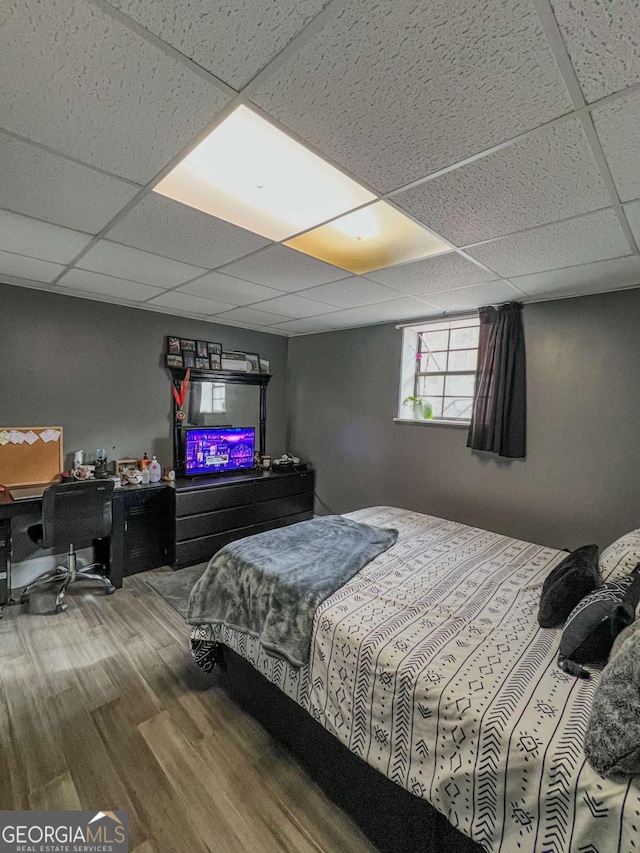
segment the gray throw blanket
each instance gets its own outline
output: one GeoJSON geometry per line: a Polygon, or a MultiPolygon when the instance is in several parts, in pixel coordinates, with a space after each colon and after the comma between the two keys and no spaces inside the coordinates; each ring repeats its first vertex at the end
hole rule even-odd
{"type": "Polygon", "coordinates": [[[241,539],[226,546],[214,556],[191,592],[187,621],[193,624],[221,624],[258,637],[265,648],[284,657],[297,667],[305,664],[309,656],[314,614],[319,604],[336,591],[374,558],[393,546],[399,531],[362,524],[339,516],[326,516],[241,539]]]}

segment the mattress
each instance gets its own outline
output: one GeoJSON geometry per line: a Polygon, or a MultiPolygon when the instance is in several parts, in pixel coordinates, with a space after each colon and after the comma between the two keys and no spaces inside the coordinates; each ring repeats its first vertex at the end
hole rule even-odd
{"type": "Polygon", "coordinates": [[[539,629],[536,616],[541,587],[546,575],[565,556],[563,552],[442,519],[391,507],[375,507],[347,514],[357,521],[400,529],[399,541],[320,605],[316,613],[309,664],[299,669],[266,652],[257,639],[226,628],[198,625],[192,629],[192,653],[201,666],[210,666],[212,645],[219,642],[239,653],[358,756],[399,785],[432,804],[459,830],[489,851],[544,853],[627,853],[639,847],[637,827],[640,813],[640,778],[623,784],[602,780],[586,762],[582,744],[598,673],[589,681],[574,679],[555,666],[560,631],[539,629]]]}

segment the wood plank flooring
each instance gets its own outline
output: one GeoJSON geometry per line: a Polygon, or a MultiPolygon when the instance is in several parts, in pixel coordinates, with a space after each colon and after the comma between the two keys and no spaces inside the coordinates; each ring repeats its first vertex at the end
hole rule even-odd
{"type": "Polygon", "coordinates": [[[158,572],[148,572],[126,579],[123,589],[108,597],[93,585],[77,584],[68,595],[69,609],[60,616],[31,612],[20,606],[9,606],[0,622],[0,809],[128,809],[131,853],[293,853],[375,853],[374,847],[260,726],[229,699],[192,661],[188,649],[188,628],[182,619],[146,582],[158,572]]]}

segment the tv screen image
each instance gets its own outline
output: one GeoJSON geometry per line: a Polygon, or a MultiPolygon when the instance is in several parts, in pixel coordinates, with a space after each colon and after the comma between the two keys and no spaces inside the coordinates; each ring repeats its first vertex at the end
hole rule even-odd
{"type": "Polygon", "coordinates": [[[238,470],[252,467],[255,445],[255,430],[252,426],[245,428],[202,428],[186,430],[185,441],[185,472],[186,476],[201,474],[238,470]]]}

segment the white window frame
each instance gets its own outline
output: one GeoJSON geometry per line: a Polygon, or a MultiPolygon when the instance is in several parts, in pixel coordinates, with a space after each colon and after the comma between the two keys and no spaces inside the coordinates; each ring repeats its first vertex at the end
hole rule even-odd
{"type": "MultiPolygon", "coordinates": [[[[402,330],[401,369],[398,403],[398,416],[393,421],[426,425],[444,425],[468,428],[471,418],[457,418],[435,417],[428,419],[413,417],[410,405],[404,405],[404,400],[416,395],[419,374],[442,375],[446,378],[449,375],[475,375],[476,370],[452,371],[447,370],[425,371],[419,370],[420,333],[430,331],[448,330],[470,326],[479,326],[479,315],[475,312],[468,315],[459,315],[395,327],[402,330]]],[[[450,334],[446,353],[449,353],[450,334]]]]}

